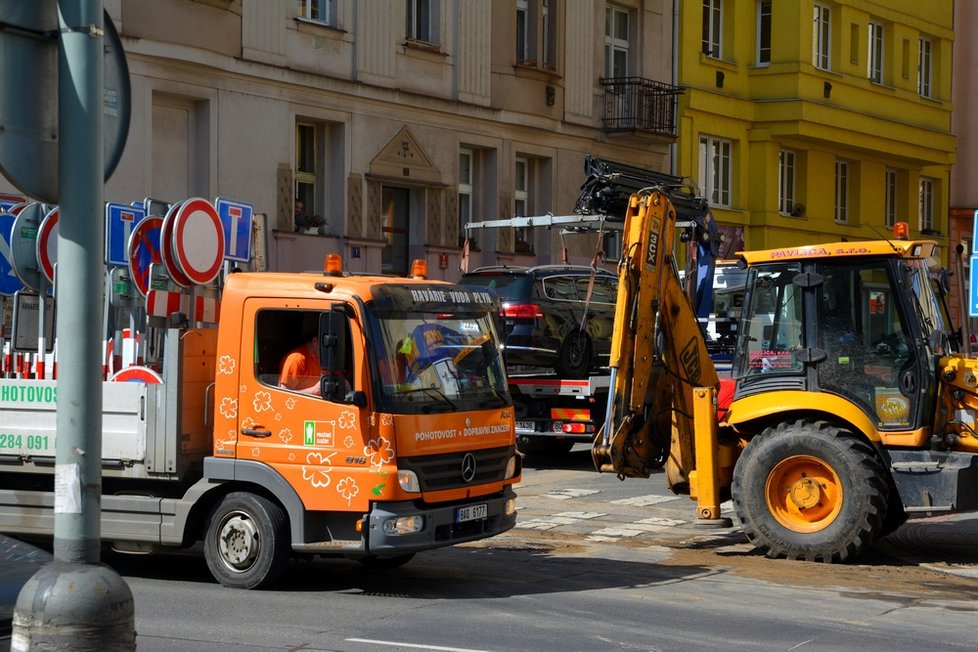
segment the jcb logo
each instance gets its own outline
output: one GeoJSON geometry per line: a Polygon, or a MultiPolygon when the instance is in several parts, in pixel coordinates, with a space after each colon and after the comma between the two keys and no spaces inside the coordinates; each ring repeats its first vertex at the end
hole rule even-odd
{"type": "Polygon", "coordinates": [[[688,380],[694,384],[698,383],[702,370],[700,364],[700,359],[695,338],[688,341],[681,352],[680,358],[687,375],[688,380]]]}
{"type": "Polygon", "coordinates": [[[648,243],[646,262],[647,269],[654,271],[657,263],[657,256],[660,221],[657,219],[653,219],[648,243]]]}

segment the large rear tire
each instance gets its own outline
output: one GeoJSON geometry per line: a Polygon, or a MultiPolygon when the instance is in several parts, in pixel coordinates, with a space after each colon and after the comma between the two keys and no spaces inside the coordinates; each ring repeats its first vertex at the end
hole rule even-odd
{"type": "Polygon", "coordinates": [[[856,556],[879,535],[886,517],[888,494],[884,468],[869,444],[846,431],[822,421],[799,420],[769,428],[749,443],[736,464],[731,490],[736,512],[746,536],[769,557],[829,562],[847,561],[856,556]]]}
{"type": "Polygon", "coordinates": [[[227,495],[211,512],[204,543],[205,560],[212,574],[222,585],[232,588],[254,589],[267,587],[280,578],[287,568],[290,550],[288,521],[285,512],[279,505],[264,497],[244,492],[234,492],[227,495]]]}

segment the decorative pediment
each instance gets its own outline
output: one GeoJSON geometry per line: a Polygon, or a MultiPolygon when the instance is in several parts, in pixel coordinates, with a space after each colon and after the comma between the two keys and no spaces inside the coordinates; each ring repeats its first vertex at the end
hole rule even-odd
{"type": "Polygon", "coordinates": [[[406,182],[443,184],[440,172],[434,165],[431,160],[412,134],[409,128],[405,126],[388,143],[370,163],[369,171],[370,175],[385,179],[395,180],[400,179],[406,182]]]}

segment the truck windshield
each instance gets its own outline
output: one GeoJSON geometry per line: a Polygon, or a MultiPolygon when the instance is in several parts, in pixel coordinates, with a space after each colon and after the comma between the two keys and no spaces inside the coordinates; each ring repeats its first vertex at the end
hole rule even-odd
{"type": "Polygon", "coordinates": [[[507,405],[510,399],[492,318],[499,306],[494,298],[483,292],[462,291],[445,293],[440,289],[424,294],[414,289],[409,296],[396,289],[386,288],[382,296],[367,307],[370,352],[377,379],[378,397],[381,409],[397,413],[468,410],[507,405]],[[433,297],[459,300],[450,305],[444,301],[418,300],[433,297]],[[485,306],[477,304],[483,299],[487,302],[485,306]]]}
{"type": "Polygon", "coordinates": [[[917,314],[925,341],[931,355],[945,355],[952,352],[952,347],[949,335],[953,330],[949,321],[946,317],[947,313],[945,306],[935,285],[937,281],[929,274],[927,262],[923,260],[916,260],[906,262],[910,283],[913,288],[914,310],[917,314]]]}

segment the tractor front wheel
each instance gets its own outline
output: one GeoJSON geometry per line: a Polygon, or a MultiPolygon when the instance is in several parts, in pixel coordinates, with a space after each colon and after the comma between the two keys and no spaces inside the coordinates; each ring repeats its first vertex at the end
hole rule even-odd
{"type": "Polygon", "coordinates": [[[826,562],[846,561],[856,556],[879,535],[886,517],[888,495],[883,466],[868,443],[849,432],[822,421],[799,420],[767,429],[748,444],[736,465],[731,489],[736,512],[745,533],[754,545],[763,550],[767,556],[826,562]]]}

